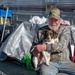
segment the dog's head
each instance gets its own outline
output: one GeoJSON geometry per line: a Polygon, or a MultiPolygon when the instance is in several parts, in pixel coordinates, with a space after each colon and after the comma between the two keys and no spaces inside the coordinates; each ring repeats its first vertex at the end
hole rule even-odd
{"type": "Polygon", "coordinates": [[[53,30],[45,30],[41,33],[43,34],[43,38],[46,42],[50,42],[53,37],[54,37],[54,34],[53,30]]]}

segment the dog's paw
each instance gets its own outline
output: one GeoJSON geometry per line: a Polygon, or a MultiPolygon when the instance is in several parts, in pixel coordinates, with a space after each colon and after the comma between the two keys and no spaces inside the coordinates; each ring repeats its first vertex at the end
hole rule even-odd
{"type": "Polygon", "coordinates": [[[50,62],[46,62],[46,65],[49,66],[50,64],[50,62]]]}

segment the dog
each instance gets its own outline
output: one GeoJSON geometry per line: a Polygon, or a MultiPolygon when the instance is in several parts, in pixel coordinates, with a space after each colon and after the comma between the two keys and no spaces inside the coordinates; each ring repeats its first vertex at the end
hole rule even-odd
{"type": "MultiPolygon", "coordinates": [[[[54,41],[59,41],[57,40],[58,39],[54,40],[56,36],[56,33],[52,30],[44,30],[40,33],[43,34],[40,36],[44,38],[40,39],[42,40],[42,43],[50,44],[54,44],[56,42],[54,41]]],[[[44,58],[44,61],[41,61],[40,65],[42,63],[45,63],[48,67],[50,63],[50,53],[49,53],[46,51],[42,51],[42,54],[44,58]]],[[[38,68],[39,58],[33,56],[33,59],[32,60],[36,71],[38,68]]],[[[33,48],[31,51],[33,51],[35,49],[33,48]]]]}

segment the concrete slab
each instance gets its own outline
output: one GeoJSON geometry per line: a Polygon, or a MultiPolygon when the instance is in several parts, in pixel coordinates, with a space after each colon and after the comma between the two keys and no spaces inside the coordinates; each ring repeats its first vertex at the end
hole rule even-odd
{"type": "MultiPolygon", "coordinates": [[[[0,62],[0,75],[36,75],[36,72],[30,71],[24,70],[26,69],[19,64],[19,63],[13,61],[9,61],[7,60],[3,62],[0,62]]],[[[67,75],[69,74],[59,73],[56,75],[67,75]]]]}
{"type": "Polygon", "coordinates": [[[9,61],[3,61],[5,62],[0,62],[0,75],[36,75],[36,73],[34,72],[25,70],[24,67],[21,66],[9,61]]]}

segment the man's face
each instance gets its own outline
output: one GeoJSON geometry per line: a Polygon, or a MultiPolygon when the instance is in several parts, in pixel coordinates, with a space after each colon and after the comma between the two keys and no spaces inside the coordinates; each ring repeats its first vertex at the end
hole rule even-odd
{"type": "Polygon", "coordinates": [[[60,24],[60,20],[58,20],[54,18],[50,18],[49,21],[49,27],[51,28],[55,31],[57,31],[59,28],[60,24]]]}

